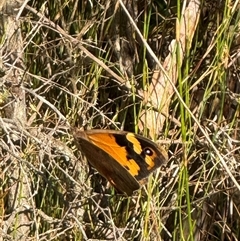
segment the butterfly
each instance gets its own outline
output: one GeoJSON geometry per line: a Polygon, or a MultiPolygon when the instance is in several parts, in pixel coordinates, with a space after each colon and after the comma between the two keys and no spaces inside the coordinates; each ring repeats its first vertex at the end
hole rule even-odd
{"type": "Polygon", "coordinates": [[[139,189],[149,175],[151,173],[165,163],[168,159],[166,151],[158,146],[153,142],[145,137],[130,132],[109,130],[94,130],[80,131],[78,128],[73,129],[73,134],[77,147],[79,147],[91,165],[103,176],[109,181],[112,186],[120,192],[128,195],[128,196],[132,195],[134,191],[139,189]]]}

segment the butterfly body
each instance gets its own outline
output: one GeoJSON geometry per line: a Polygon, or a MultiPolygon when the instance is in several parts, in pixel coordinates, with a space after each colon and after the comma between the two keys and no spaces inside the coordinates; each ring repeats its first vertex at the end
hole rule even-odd
{"type": "Polygon", "coordinates": [[[132,195],[133,191],[139,189],[144,179],[152,172],[166,162],[167,158],[166,152],[162,150],[153,142],[148,139],[136,134],[122,131],[104,130],[97,130],[81,131],[75,128],[73,134],[77,144],[85,155],[92,166],[96,168],[99,173],[103,176],[119,191],[128,195],[132,195]]]}

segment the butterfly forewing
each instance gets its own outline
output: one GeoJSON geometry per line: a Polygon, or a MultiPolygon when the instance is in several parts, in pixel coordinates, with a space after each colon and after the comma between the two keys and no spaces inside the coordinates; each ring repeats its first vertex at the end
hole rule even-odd
{"type": "Polygon", "coordinates": [[[93,144],[99,147],[106,152],[116,160],[120,165],[125,167],[132,176],[139,180],[146,178],[149,174],[166,162],[166,154],[162,151],[160,151],[157,145],[151,141],[139,135],[127,132],[111,132],[106,135],[106,133],[96,133],[93,131],[88,131],[88,136],[89,140],[91,140],[93,144]]]}
{"type": "Polygon", "coordinates": [[[78,131],[74,133],[74,137],[78,145],[92,166],[113,185],[116,189],[122,193],[125,193],[130,196],[136,190],[140,188],[140,184],[137,181],[131,174],[127,172],[125,168],[120,164],[112,157],[108,153],[92,143],[88,138],[85,132],[78,131]]]}
{"type": "Polygon", "coordinates": [[[80,131],[75,128],[74,137],[83,152],[90,163],[98,170],[100,174],[107,178],[110,183],[117,189],[122,192],[124,192],[128,195],[131,195],[133,191],[139,189],[141,181],[147,177],[152,172],[166,162],[167,158],[166,152],[164,150],[160,150],[157,145],[148,139],[132,133],[120,131],[100,130],[80,131]]]}

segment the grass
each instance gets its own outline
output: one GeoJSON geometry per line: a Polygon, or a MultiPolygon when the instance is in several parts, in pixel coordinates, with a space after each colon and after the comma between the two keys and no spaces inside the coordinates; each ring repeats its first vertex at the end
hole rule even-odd
{"type": "MultiPolygon", "coordinates": [[[[30,1],[21,16],[22,52],[23,65],[9,62],[9,58],[3,58],[0,70],[6,76],[14,69],[22,79],[18,86],[23,86],[26,100],[25,105],[27,122],[20,126],[7,109],[18,97],[8,82],[8,78],[2,78],[0,97],[1,113],[1,165],[0,188],[2,237],[23,240],[194,240],[239,240],[239,148],[238,133],[239,108],[238,65],[235,59],[239,50],[239,5],[235,2],[201,1],[201,14],[192,38],[188,31],[181,39],[183,14],[188,5],[186,1],[168,1],[166,5],[160,5],[158,1],[142,1],[127,17],[121,1],[83,1],[30,1]],[[118,129],[136,132],[153,139],[167,150],[170,158],[167,164],[151,175],[145,185],[131,197],[120,196],[95,170],[89,168],[87,161],[75,146],[69,126],[84,128],[118,129]],[[165,79],[158,78],[157,85],[167,83],[163,92],[155,86],[152,93],[147,95],[148,90],[152,88],[156,71],[165,79]],[[155,114],[161,114],[161,119],[155,119],[155,114]],[[130,25],[131,20],[135,22],[136,26],[130,25]],[[169,66],[165,62],[169,55],[169,66]],[[160,71],[162,67],[167,72],[160,71]]],[[[0,49],[8,54],[6,35],[2,35],[0,49]]]]}

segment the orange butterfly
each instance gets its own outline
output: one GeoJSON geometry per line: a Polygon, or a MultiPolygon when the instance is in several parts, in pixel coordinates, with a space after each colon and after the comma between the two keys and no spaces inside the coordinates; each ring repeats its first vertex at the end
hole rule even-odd
{"type": "Polygon", "coordinates": [[[73,133],[74,139],[92,166],[103,176],[119,191],[128,195],[132,195],[135,190],[139,189],[144,179],[148,177],[151,172],[152,172],[165,163],[168,158],[167,153],[153,142],[148,139],[136,134],[124,131],[104,130],[95,130],[81,131],[74,128],[73,133]]]}

